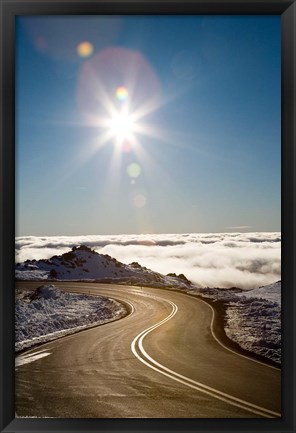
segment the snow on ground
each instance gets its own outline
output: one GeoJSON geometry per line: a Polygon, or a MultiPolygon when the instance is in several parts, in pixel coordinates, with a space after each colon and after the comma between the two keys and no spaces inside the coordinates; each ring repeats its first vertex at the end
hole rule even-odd
{"type": "Polygon", "coordinates": [[[243,292],[237,295],[243,298],[256,298],[266,300],[268,301],[278,303],[276,304],[281,305],[281,281],[276,282],[276,283],[264,286],[243,292]]]}
{"type": "Polygon", "coordinates": [[[182,274],[178,276],[174,274],[163,275],[146,268],[135,262],[128,264],[121,263],[108,255],[99,254],[84,245],[78,247],[74,247],[69,251],[59,256],[54,256],[49,259],[41,260],[26,260],[25,262],[16,264],[15,275],[17,280],[75,280],[92,281],[112,283],[121,283],[139,285],[144,285],[152,287],[168,287],[187,288],[191,286],[190,281],[182,274]]]}
{"type": "Polygon", "coordinates": [[[225,329],[227,336],[244,348],[250,351],[264,356],[278,363],[281,363],[281,281],[277,281],[279,282],[237,294],[238,300],[230,303],[227,309],[226,314],[227,325],[225,329]]]}
{"type": "Polygon", "coordinates": [[[226,334],[229,338],[237,343],[243,348],[252,352],[263,356],[277,363],[281,364],[281,280],[276,283],[246,291],[242,291],[238,289],[211,289],[213,288],[202,289],[199,293],[203,296],[222,301],[226,307],[226,321],[225,330],[226,334]]]}
{"type": "Polygon", "coordinates": [[[281,309],[280,305],[274,302],[270,302],[254,298],[247,298],[244,302],[240,301],[231,303],[227,309],[226,317],[227,323],[225,330],[227,336],[245,349],[268,358],[280,364],[281,362],[281,309]]]}
{"type": "MultiPolygon", "coordinates": [[[[238,288],[201,288],[191,283],[182,273],[178,276],[173,273],[163,275],[146,268],[135,262],[127,265],[107,255],[100,254],[85,246],[74,247],[60,256],[54,256],[49,259],[40,260],[32,259],[16,265],[16,279],[21,280],[78,280],[128,284],[143,286],[181,289],[189,293],[199,295],[223,302],[226,308],[226,320],[225,331],[227,336],[244,348],[252,352],[259,354],[279,363],[281,362],[281,281],[276,283],[249,290],[242,290],[238,288]]],[[[50,319],[52,323],[57,323],[57,329],[54,325],[49,329],[44,331],[45,334],[56,333],[65,333],[64,328],[87,326],[98,318],[91,313],[87,313],[86,321],[84,322],[83,308],[89,308],[90,299],[74,311],[80,318],[76,324],[76,319],[65,313],[63,320],[55,317],[55,307],[48,305],[50,299],[33,300],[23,299],[22,304],[27,301],[27,309],[23,312],[17,302],[16,313],[25,315],[20,317],[19,322],[27,323],[27,328],[23,331],[22,340],[35,338],[44,339],[38,334],[26,335],[25,332],[30,333],[29,329],[34,329],[34,319],[28,323],[30,312],[34,318],[41,306],[50,319]],[[53,312],[48,313],[51,307],[53,312]]],[[[60,308],[64,298],[67,294],[57,297],[55,301],[60,308]]],[[[215,269],[211,269],[211,273],[215,273],[215,269]]],[[[17,343],[21,349],[23,344],[17,343]]],[[[99,302],[97,297],[93,302],[99,302]]]]}
{"type": "Polygon", "coordinates": [[[199,287],[228,287],[236,286],[244,289],[248,289],[273,283],[281,278],[281,232],[249,232],[241,233],[235,232],[229,227],[226,233],[143,234],[139,235],[121,235],[57,236],[25,236],[16,238],[15,248],[16,262],[23,262],[28,259],[49,259],[53,256],[65,253],[76,245],[86,245],[101,254],[108,254],[124,264],[128,264],[137,261],[143,266],[165,275],[171,272],[184,275],[199,287]]]}
{"type": "Polygon", "coordinates": [[[16,291],[15,316],[15,347],[16,351],[28,348],[36,344],[50,341],[63,336],[69,334],[97,325],[109,322],[118,319],[126,314],[126,308],[120,303],[112,299],[100,296],[93,296],[80,294],[68,293],[61,291],[54,285],[43,285],[33,292],[20,290],[16,291]]]}

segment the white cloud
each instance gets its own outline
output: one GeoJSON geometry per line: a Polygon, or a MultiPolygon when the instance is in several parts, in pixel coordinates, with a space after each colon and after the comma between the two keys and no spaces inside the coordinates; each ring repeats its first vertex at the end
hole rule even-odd
{"type": "Polygon", "coordinates": [[[230,287],[253,288],[272,283],[281,279],[281,233],[265,233],[232,233],[137,235],[83,236],[72,237],[68,236],[46,237],[20,237],[16,239],[16,261],[20,262],[29,259],[49,258],[54,255],[64,253],[75,245],[84,244],[93,248],[99,253],[108,254],[125,263],[136,261],[142,265],[164,274],[172,272],[181,273],[201,287],[230,287]]]}

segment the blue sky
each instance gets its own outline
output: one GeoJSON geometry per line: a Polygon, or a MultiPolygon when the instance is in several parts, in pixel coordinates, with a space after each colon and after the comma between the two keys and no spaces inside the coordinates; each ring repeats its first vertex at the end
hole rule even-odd
{"type": "Polygon", "coordinates": [[[218,232],[235,231],[280,231],[280,16],[196,16],[90,17],[19,17],[16,26],[16,193],[17,235],[76,235],[99,234],[218,232]],[[118,88],[124,89],[122,99],[118,88]]]}

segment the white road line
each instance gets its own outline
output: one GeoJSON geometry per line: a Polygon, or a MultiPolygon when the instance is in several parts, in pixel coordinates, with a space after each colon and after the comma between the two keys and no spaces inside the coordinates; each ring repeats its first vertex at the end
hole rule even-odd
{"type": "MultiPolygon", "coordinates": [[[[133,293],[135,294],[150,297],[169,303],[173,308],[172,312],[165,319],[146,329],[136,336],[131,345],[131,349],[133,353],[139,360],[150,368],[164,375],[189,387],[197,390],[232,405],[239,407],[256,414],[266,417],[279,417],[281,414],[239,399],[230,395],[195,381],[169,369],[156,361],[148,355],[143,346],[143,338],[151,332],[172,318],[177,313],[178,309],[177,305],[166,299],[157,297],[152,295],[148,295],[143,292],[133,293]],[[149,363],[137,353],[136,348],[151,362],[149,363]]],[[[278,370],[279,369],[244,355],[242,355],[224,345],[216,336],[214,332],[213,327],[215,312],[212,306],[202,299],[200,298],[193,298],[204,302],[212,311],[212,319],[210,329],[213,337],[221,347],[237,355],[252,361],[278,370]]],[[[135,309],[134,307],[130,302],[123,300],[125,302],[131,307],[131,311],[130,315],[134,313],[135,309]]],[[[75,338],[75,334],[65,336],[61,338],[65,339],[75,338]]],[[[51,341],[41,345],[43,347],[54,343],[56,341],[51,341]]],[[[33,349],[28,350],[24,356],[35,350],[33,349]]],[[[93,286],[84,286],[84,288],[89,288],[93,289],[93,286]]],[[[77,287],[80,288],[79,286],[73,285],[77,287]]],[[[121,300],[116,297],[115,299],[121,300]]]]}
{"type": "MultiPolygon", "coordinates": [[[[200,301],[207,305],[211,310],[212,312],[212,318],[210,326],[210,329],[213,337],[219,345],[225,349],[226,350],[248,360],[272,369],[279,370],[281,370],[281,368],[266,363],[255,359],[254,358],[247,355],[240,354],[239,352],[232,349],[228,347],[221,342],[216,335],[214,331],[214,324],[216,313],[214,308],[207,302],[201,298],[200,297],[190,296],[192,298],[196,300],[196,301],[200,301]]],[[[151,297],[156,299],[155,295],[145,293],[145,292],[132,288],[132,290],[129,290],[130,293],[141,296],[151,297]]],[[[180,293],[186,295],[186,292],[182,293],[180,293]]],[[[157,299],[161,299],[163,298],[159,298],[157,299]]]]}
{"type": "Polygon", "coordinates": [[[167,302],[173,307],[172,311],[166,318],[144,330],[133,339],[131,346],[132,353],[143,363],[154,370],[168,377],[189,387],[197,390],[232,405],[264,417],[271,418],[280,416],[281,414],[240,399],[200,383],[175,372],[169,369],[155,360],[149,355],[148,355],[143,346],[143,339],[151,332],[173,318],[176,313],[177,313],[178,309],[177,305],[170,301],[162,298],[155,298],[167,302]],[[138,352],[139,351],[144,356],[141,356],[138,352]]]}
{"type": "MultiPolygon", "coordinates": [[[[135,307],[129,302],[125,300],[121,300],[121,302],[125,302],[126,303],[130,306],[131,310],[131,313],[129,315],[133,314],[135,310],[135,307]]],[[[120,302],[120,299],[119,298],[115,298],[118,299],[120,302]]]]}
{"type": "MultiPolygon", "coordinates": [[[[18,359],[20,357],[24,358],[32,356],[29,352],[25,352],[24,354],[17,355],[18,359]]],[[[44,350],[39,350],[34,352],[34,353],[32,354],[37,355],[46,351],[46,349],[42,349],[44,350]]]]}
{"type": "MultiPolygon", "coordinates": [[[[193,296],[189,296],[199,302],[200,301],[207,305],[211,309],[212,313],[212,318],[210,326],[211,334],[218,344],[226,350],[248,360],[276,370],[280,370],[280,368],[271,365],[255,359],[247,355],[242,355],[237,351],[233,350],[225,345],[219,340],[214,331],[214,322],[216,313],[213,307],[207,302],[201,298],[193,296]]],[[[129,292],[136,295],[150,297],[155,298],[155,295],[145,293],[145,291],[141,291],[132,286],[127,286],[129,292]]],[[[132,310],[131,315],[134,311],[134,307],[127,301],[123,300],[123,302],[127,302],[131,306],[132,310]]],[[[86,286],[84,288],[93,289],[93,286],[86,286]]],[[[186,295],[186,293],[183,294],[186,295]]],[[[75,286],[78,287],[80,286],[75,286]]],[[[161,299],[163,298],[158,298],[161,299]]]]}
{"type": "Polygon", "coordinates": [[[22,355],[16,358],[15,363],[15,367],[19,367],[19,366],[27,364],[38,360],[45,357],[49,356],[52,353],[50,352],[42,352],[44,353],[35,354],[33,353],[32,355],[28,356],[22,356],[22,355]]]}
{"type": "Polygon", "coordinates": [[[243,358],[245,358],[251,361],[265,366],[276,370],[280,370],[280,368],[271,365],[260,361],[250,357],[246,355],[243,355],[236,351],[231,349],[223,344],[218,338],[215,334],[213,327],[216,313],[213,307],[208,303],[201,298],[197,298],[192,296],[193,299],[202,301],[205,304],[212,310],[212,318],[210,328],[213,337],[217,342],[217,343],[225,349],[243,358]]]}
{"type": "MultiPolygon", "coordinates": [[[[212,318],[210,326],[210,329],[213,337],[220,346],[224,348],[224,349],[250,361],[254,362],[278,371],[282,369],[280,368],[255,359],[254,358],[247,355],[240,354],[239,352],[232,349],[228,347],[221,342],[216,335],[214,331],[214,324],[216,313],[214,308],[207,302],[203,299],[199,297],[193,296],[189,296],[192,298],[197,301],[200,301],[207,305],[211,310],[212,312],[212,318]]],[[[145,296],[145,294],[145,292],[143,292],[129,291],[135,294],[145,296]]],[[[149,297],[154,297],[153,295],[147,294],[146,296],[149,297]]],[[[184,293],[180,294],[188,295],[185,291],[184,293]]],[[[158,298],[161,299],[163,298],[158,298]]]]}
{"type": "MultiPolygon", "coordinates": [[[[38,347],[42,348],[60,341],[61,340],[65,341],[64,340],[68,339],[75,338],[77,333],[81,333],[89,331],[97,326],[101,326],[105,324],[95,325],[85,329],[79,330],[70,334],[62,336],[50,341],[38,344],[38,347]]],[[[36,348],[37,347],[32,347],[24,352],[24,353],[20,355],[16,355],[16,359],[21,356],[24,357],[31,356],[31,353],[35,354],[36,353],[40,353],[46,351],[47,349],[40,350],[39,352],[35,352],[36,348]]],[[[135,309],[135,308],[129,301],[123,300],[121,301],[130,305],[131,311],[128,315],[121,318],[120,320],[121,320],[129,316],[134,313],[135,309]]],[[[116,320],[112,321],[104,323],[106,324],[116,322],[116,320]]],[[[117,298],[111,298],[120,301],[120,299],[116,297],[117,298]]],[[[84,288],[88,288],[87,286],[85,287],[84,285],[84,288]]],[[[103,295],[97,295],[100,296],[105,296],[103,295]]],[[[95,294],[91,296],[96,296],[95,294]]]]}

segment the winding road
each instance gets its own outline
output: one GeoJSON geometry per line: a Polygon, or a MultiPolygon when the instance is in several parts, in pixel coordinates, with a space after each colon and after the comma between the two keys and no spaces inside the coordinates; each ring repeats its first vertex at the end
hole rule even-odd
{"type": "MultiPolygon", "coordinates": [[[[276,418],[281,416],[281,370],[237,353],[227,348],[218,340],[213,331],[213,308],[201,300],[175,291],[94,283],[58,282],[56,286],[66,291],[108,296],[127,303],[130,307],[130,312],[125,318],[62,338],[27,351],[16,357],[16,412],[18,417],[108,418],[276,418]]],[[[16,287],[30,289],[38,287],[40,283],[18,282],[16,287]]]]}

